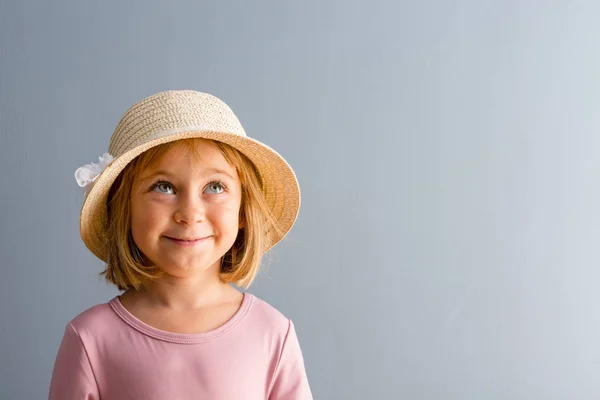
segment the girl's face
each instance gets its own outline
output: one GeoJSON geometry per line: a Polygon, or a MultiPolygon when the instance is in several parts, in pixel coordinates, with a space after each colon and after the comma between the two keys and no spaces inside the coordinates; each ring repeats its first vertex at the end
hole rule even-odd
{"type": "Polygon", "coordinates": [[[221,257],[233,246],[239,230],[239,216],[241,201],[241,185],[236,169],[228,163],[217,146],[210,141],[194,141],[195,151],[180,145],[173,146],[157,164],[140,171],[134,180],[132,188],[132,233],[134,241],[146,258],[168,275],[184,278],[211,270],[218,277],[221,257]]]}

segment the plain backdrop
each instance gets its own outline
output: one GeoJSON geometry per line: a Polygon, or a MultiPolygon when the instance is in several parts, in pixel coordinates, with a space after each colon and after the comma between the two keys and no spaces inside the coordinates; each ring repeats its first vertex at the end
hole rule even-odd
{"type": "Polygon", "coordinates": [[[600,397],[599,239],[600,55],[600,3],[593,1],[478,0],[372,1],[313,0],[297,1],[63,1],[0,0],[0,400],[45,399],[55,356],[67,321],[88,307],[108,300],[118,292],[98,276],[103,264],[87,251],[79,237],[78,220],[83,194],[72,176],[75,169],[105,153],[113,130],[124,111],[139,99],[166,89],[192,89],[216,94],[233,108],[249,135],[277,149],[295,169],[303,192],[300,216],[289,237],[272,252],[269,264],[250,291],[274,305],[295,322],[315,399],[424,399],[467,400],[596,399],[600,397]]]}

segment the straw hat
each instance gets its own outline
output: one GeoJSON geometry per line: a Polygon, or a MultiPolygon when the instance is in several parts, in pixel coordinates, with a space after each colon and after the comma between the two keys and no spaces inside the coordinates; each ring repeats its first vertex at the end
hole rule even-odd
{"type": "Polygon", "coordinates": [[[111,186],[119,174],[134,158],[152,147],[184,138],[204,138],[226,143],[241,152],[253,162],[259,172],[263,187],[263,194],[272,213],[281,226],[282,234],[272,237],[265,250],[265,252],[285,237],[295,222],[300,207],[300,197],[299,186],[293,170],[279,154],[264,144],[247,136],[238,119],[230,108],[218,98],[209,94],[187,90],[161,92],[146,98],[133,105],[123,116],[111,137],[108,152],[101,157],[99,163],[92,163],[78,169],[75,176],[80,186],[86,187],[86,195],[80,215],[80,234],[87,248],[100,259],[106,261],[107,221],[107,197],[111,186]]]}

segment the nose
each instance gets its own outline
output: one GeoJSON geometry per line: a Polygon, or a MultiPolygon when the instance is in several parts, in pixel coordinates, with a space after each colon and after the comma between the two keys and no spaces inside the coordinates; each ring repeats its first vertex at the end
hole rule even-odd
{"type": "Polygon", "coordinates": [[[206,207],[200,196],[196,194],[188,194],[181,197],[176,211],[174,214],[174,220],[180,224],[192,225],[196,223],[204,221],[206,217],[206,207]]]}

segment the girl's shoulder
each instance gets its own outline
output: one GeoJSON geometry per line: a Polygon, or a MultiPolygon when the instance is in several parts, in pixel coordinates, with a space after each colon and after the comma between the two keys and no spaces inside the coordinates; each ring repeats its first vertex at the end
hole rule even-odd
{"type": "Polygon", "coordinates": [[[249,296],[251,303],[249,314],[250,319],[252,323],[260,324],[264,328],[274,331],[283,333],[285,334],[289,329],[291,322],[287,316],[277,308],[268,302],[252,294],[246,293],[245,296],[249,296]]]}
{"type": "Polygon", "coordinates": [[[75,330],[81,333],[90,332],[99,332],[109,330],[114,326],[114,324],[119,322],[117,317],[111,306],[113,300],[108,302],[95,305],[85,310],[73,318],[69,323],[71,325],[75,328],[75,330]]]}

